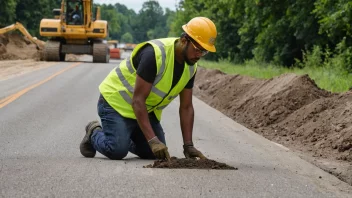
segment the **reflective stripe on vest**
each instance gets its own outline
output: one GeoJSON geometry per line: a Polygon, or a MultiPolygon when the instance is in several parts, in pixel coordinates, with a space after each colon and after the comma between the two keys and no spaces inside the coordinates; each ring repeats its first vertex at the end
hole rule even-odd
{"type": "MultiPolygon", "coordinates": [[[[152,42],[158,46],[161,51],[162,56],[162,60],[160,69],[153,83],[153,85],[151,91],[152,92],[157,95],[163,98],[168,94],[162,91],[155,87],[156,84],[161,80],[163,72],[164,72],[165,68],[166,53],[162,42],[158,40],[153,40],[149,41],[152,42]]],[[[117,66],[115,70],[117,74],[118,77],[126,89],[132,94],[134,93],[134,89],[128,82],[123,75],[119,66],[117,66]]],[[[132,105],[132,99],[128,94],[126,91],[119,91],[119,92],[123,98],[128,104],[132,105]]],[[[131,57],[126,58],[126,64],[129,71],[132,74],[134,71],[133,67],[131,63],[131,57]]],[[[194,70],[193,66],[189,66],[190,74],[193,74],[194,70]]],[[[169,96],[170,100],[177,97],[178,96],[169,96]]]]}

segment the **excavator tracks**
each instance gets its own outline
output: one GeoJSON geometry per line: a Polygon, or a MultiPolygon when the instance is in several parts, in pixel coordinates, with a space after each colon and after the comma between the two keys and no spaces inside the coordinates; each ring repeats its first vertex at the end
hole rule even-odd
{"type": "Polygon", "coordinates": [[[109,49],[107,45],[108,44],[100,43],[94,43],[93,46],[93,62],[100,63],[109,63],[110,55],[109,49]]]}
{"type": "Polygon", "coordinates": [[[63,53],[61,53],[61,43],[58,41],[49,41],[45,44],[44,53],[44,60],[47,61],[65,61],[65,54],[63,53]]]}

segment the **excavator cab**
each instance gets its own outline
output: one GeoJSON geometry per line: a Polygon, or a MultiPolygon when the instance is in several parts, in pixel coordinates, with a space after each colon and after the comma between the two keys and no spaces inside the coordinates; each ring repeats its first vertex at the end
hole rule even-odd
{"type": "Polygon", "coordinates": [[[81,0],[77,1],[78,0],[69,0],[67,1],[66,10],[66,23],[69,25],[83,25],[84,20],[83,19],[84,8],[81,0]]]}

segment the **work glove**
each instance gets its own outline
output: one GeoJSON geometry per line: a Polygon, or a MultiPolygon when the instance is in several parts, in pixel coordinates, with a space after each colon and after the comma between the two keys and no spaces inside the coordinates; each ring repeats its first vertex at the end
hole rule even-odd
{"type": "Polygon", "coordinates": [[[157,136],[155,136],[155,137],[148,141],[148,143],[155,157],[159,159],[168,159],[166,160],[170,161],[170,156],[168,152],[168,149],[165,144],[164,144],[159,140],[157,136]]]}
{"type": "Polygon", "coordinates": [[[197,157],[201,159],[206,159],[206,157],[198,150],[193,146],[193,143],[188,143],[183,145],[184,151],[185,152],[183,152],[186,158],[195,158],[197,157]]]}

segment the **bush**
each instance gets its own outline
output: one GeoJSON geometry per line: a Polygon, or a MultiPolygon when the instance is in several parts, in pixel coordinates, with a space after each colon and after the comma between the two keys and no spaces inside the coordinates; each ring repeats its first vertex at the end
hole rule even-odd
{"type": "Polygon", "coordinates": [[[346,46],[345,39],[338,44],[333,52],[327,47],[323,50],[320,46],[314,46],[311,52],[307,50],[303,52],[303,60],[301,61],[297,59],[296,60],[295,66],[301,68],[310,68],[323,67],[329,70],[334,70],[340,73],[352,73],[352,47],[346,46]]]}

